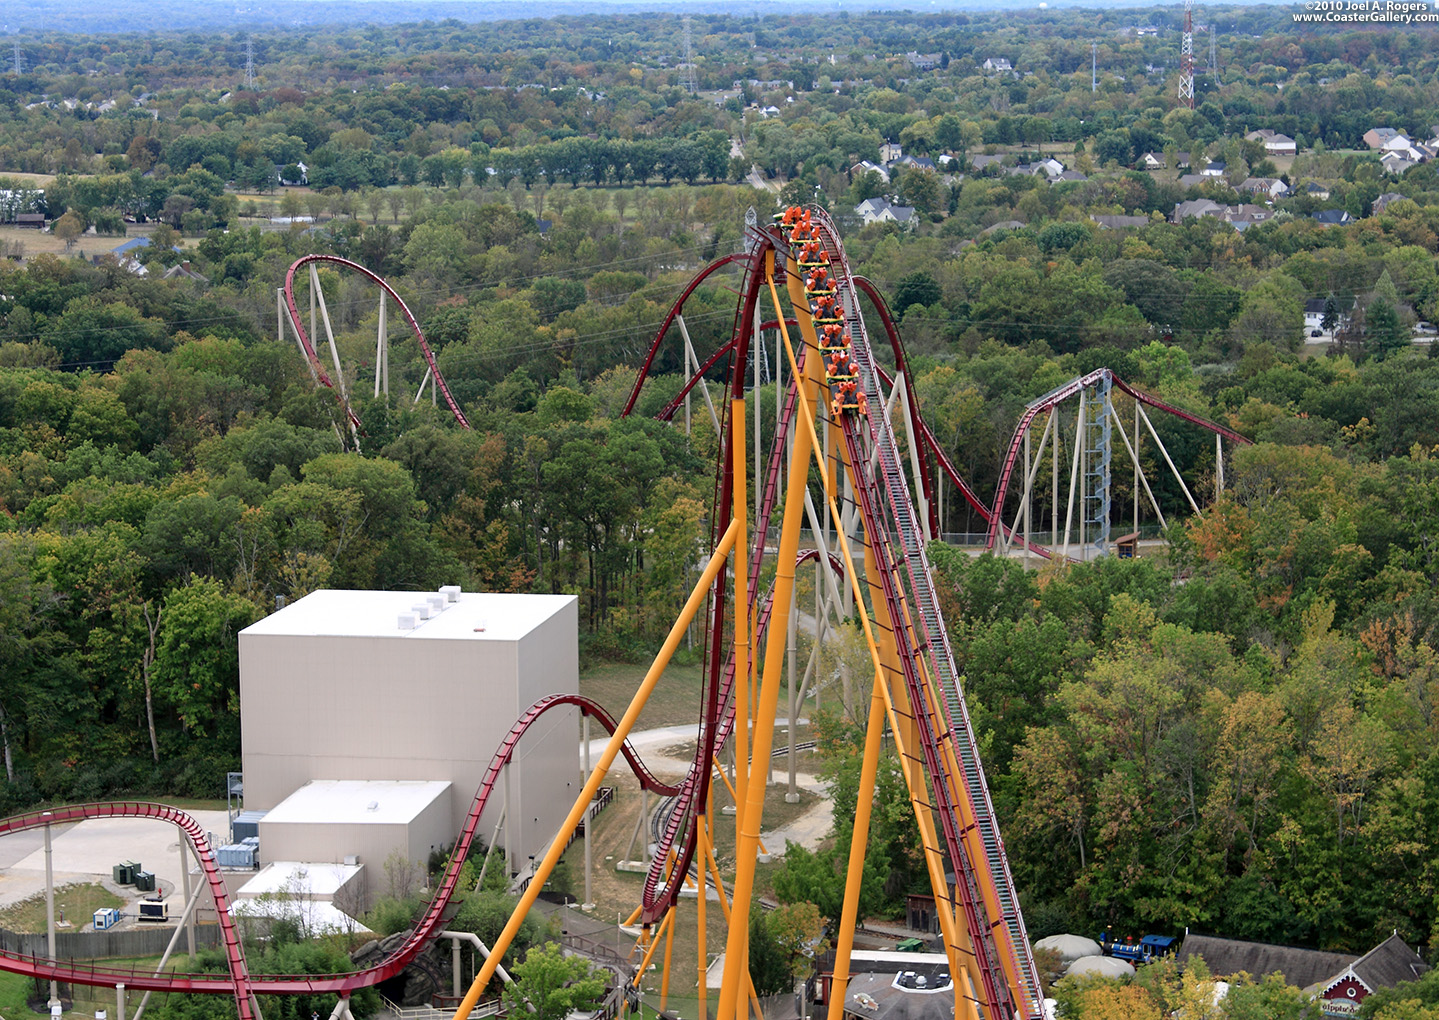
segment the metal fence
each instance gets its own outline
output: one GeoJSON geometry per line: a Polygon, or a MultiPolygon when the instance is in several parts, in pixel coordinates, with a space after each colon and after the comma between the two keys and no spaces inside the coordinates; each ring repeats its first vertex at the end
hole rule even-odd
{"type": "MultiPolygon", "coordinates": [[[[56,932],[56,958],[60,960],[158,957],[164,952],[174,932],[173,925],[158,925],[153,927],[130,930],[110,930],[98,932],[56,932]]],[[[0,950],[42,958],[49,957],[45,933],[19,933],[0,928],[0,950]]],[[[220,944],[219,925],[201,923],[195,930],[197,948],[211,948],[220,944]]]]}

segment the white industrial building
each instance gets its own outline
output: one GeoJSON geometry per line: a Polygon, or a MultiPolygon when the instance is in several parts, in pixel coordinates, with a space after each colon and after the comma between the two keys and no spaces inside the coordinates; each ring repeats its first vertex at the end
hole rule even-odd
{"type": "MultiPolygon", "coordinates": [[[[240,687],[245,808],[267,812],[259,824],[259,861],[358,863],[368,872],[369,898],[384,894],[384,861],[397,851],[421,866],[431,851],[454,842],[493,755],[521,714],[544,695],[578,692],[577,601],[573,596],[467,593],[448,588],[442,593],[322,590],[309,594],[239,633],[240,687]]],[[[546,848],[580,790],[577,710],[569,707],[546,714],[523,738],[504,782],[490,799],[476,835],[507,850],[515,870],[546,848]]]]}

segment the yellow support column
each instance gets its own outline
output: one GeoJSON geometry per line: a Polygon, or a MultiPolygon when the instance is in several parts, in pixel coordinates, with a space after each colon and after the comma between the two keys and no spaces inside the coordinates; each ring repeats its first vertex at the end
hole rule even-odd
{"type": "Polygon", "coordinates": [[[620,720],[605,749],[566,819],[537,868],[534,876],[455,1013],[454,1020],[467,1020],[543,886],[548,879],[575,829],[583,817],[675,651],[683,639],[689,623],[708,597],[709,591],[734,546],[738,528],[733,522],[721,540],[624,715],[620,720]]]}
{"type": "MultiPolygon", "coordinates": [[[[770,755],[787,630],[787,615],[790,606],[809,461],[813,451],[812,430],[797,434],[791,456],[772,605],[778,608],[771,613],[749,773],[744,802],[737,807],[736,875],[732,897],[734,908],[727,942],[725,976],[719,1004],[719,1020],[746,1020],[744,1007],[739,1000],[739,968],[746,970],[748,913],[753,887],[756,855],[770,755]]],[[[813,349],[805,361],[803,374],[795,377],[800,404],[812,407],[816,399],[819,363],[818,347],[796,268],[790,265],[791,305],[796,309],[805,341],[813,349]]],[[[773,262],[765,267],[781,328],[785,319],[773,283],[773,262]]],[[[736,733],[743,724],[736,705],[736,733]]]]}

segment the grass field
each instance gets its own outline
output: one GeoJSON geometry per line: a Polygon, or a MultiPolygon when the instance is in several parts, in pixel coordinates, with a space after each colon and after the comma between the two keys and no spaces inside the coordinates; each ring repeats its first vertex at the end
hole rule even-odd
{"type": "MultiPolygon", "coordinates": [[[[76,929],[91,921],[96,910],[107,907],[122,907],[125,901],[97,883],[72,883],[55,889],[55,896],[57,926],[63,917],[76,929]]],[[[0,911],[0,927],[19,932],[45,932],[47,916],[45,897],[41,892],[0,911]]]]}

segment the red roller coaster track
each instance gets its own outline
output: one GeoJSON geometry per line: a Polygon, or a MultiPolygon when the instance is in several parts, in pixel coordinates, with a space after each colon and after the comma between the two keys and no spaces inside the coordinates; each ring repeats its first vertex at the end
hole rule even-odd
{"type": "Polygon", "coordinates": [[[327,374],[304,326],[294,293],[294,282],[297,271],[304,267],[316,264],[332,264],[362,275],[378,287],[396,303],[418,344],[433,377],[433,381],[455,419],[465,429],[471,428],[468,420],[454,399],[440,372],[434,355],[425,339],[417,321],[404,301],[385,280],[362,265],[337,256],[322,254],[311,254],[303,257],[291,265],[286,275],[283,292],[290,322],[309,361],[312,372],[319,383],[333,390],[344,407],[347,416],[356,430],[362,429],[360,421],[327,374]]]}
{"type": "MultiPolygon", "coordinates": [[[[234,994],[241,1020],[255,1020],[250,998],[253,994],[337,994],[341,996],[384,982],[400,973],[442,929],[446,907],[455,893],[461,866],[469,851],[480,818],[488,799],[526,730],[547,711],[574,705],[612,734],[616,722],[599,704],[578,695],[554,695],[537,702],[517,721],[494,754],[452,852],[450,864],[433,899],[402,945],[374,967],[355,972],[324,975],[271,975],[250,973],[232,919],[225,884],[203,827],[186,812],[166,805],[142,802],[120,802],[85,804],[23,814],[0,820],[0,835],[41,828],[49,824],[114,817],[147,818],[180,826],[199,861],[215,903],[230,972],[226,973],[160,973],[82,965],[71,960],[57,961],[0,950],[0,969],[41,979],[100,986],[123,984],[126,988],[147,991],[234,994]]],[[[655,778],[627,742],[622,752],[630,768],[644,789],[668,797],[680,790],[655,778]]]]}

